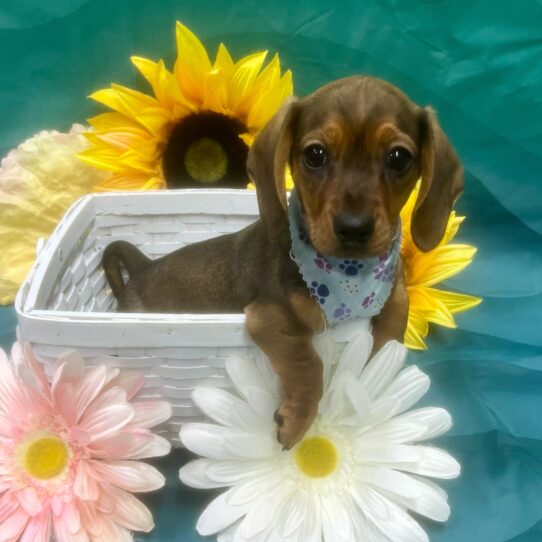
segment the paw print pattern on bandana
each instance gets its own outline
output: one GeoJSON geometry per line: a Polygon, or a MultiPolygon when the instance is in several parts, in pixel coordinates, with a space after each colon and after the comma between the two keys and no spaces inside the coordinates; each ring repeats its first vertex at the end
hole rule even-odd
{"type": "Polygon", "coordinates": [[[334,318],[339,320],[343,320],[350,317],[352,312],[352,311],[345,303],[341,303],[339,307],[335,310],[333,314],[334,318]]]}
{"type": "Polygon", "coordinates": [[[325,284],[321,284],[315,281],[311,283],[310,291],[311,295],[322,305],[325,303],[326,299],[330,294],[330,292],[328,288],[325,284]]]}
{"type": "Polygon", "coordinates": [[[379,280],[385,283],[389,283],[393,281],[394,276],[395,272],[395,265],[389,265],[386,260],[386,256],[379,258],[380,262],[373,270],[374,275],[375,279],[379,280]]]}
{"type": "Polygon", "coordinates": [[[317,252],[316,254],[316,258],[313,260],[317,267],[326,271],[329,273],[332,270],[333,266],[324,256],[317,252]]]}
{"type": "Polygon", "coordinates": [[[364,266],[364,264],[357,260],[344,260],[343,263],[339,264],[339,269],[347,275],[352,276],[357,276],[361,270],[364,266]]]}
{"type": "Polygon", "coordinates": [[[375,298],[375,292],[372,292],[371,294],[365,297],[362,303],[362,306],[365,308],[369,307],[373,302],[375,298]]]}

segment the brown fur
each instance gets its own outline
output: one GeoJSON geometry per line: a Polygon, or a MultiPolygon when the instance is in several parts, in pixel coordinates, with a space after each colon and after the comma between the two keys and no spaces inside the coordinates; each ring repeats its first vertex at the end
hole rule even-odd
{"type": "MultiPolygon", "coordinates": [[[[127,243],[113,243],[104,255],[104,267],[122,311],[224,313],[245,311],[248,331],[255,342],[269,357],[282,385],[284,400],[276,415],[279,441],[288,449],[299,441],[314,419],[322,392],[322,365],[312,345],[312,334],[323,329],[324,321],[318,305],[310,296],[296,266],[289,257],[290,247],[287,219],[284,174],[286,164],[290,164],[311,240],[317,250],[326,255],[347,258],[363,258],[382,254],[388,250],[397,231],[399,213],[420,175],[423,179],[412,222],[413,239],[422,250],[431,250],[442,238],[452,205],[462,189],[462,171],[456,154],[440,128],[432,111],[418,107],[396,88],[382,81],[367,77],[353,77],[331,83],[306,98],[288,101],[258,136],[249,154],[248,171],[256,186],[261,220],[239,232],[189,246],[153,262],[137,256],[127,243]],[[374,223],[374,230],[364,243],[345,244],[335,235],[333,218],[341,213],[370,216],[374,223]],[[385,164],[386,153],[396,145],[406,148],[413,157],[410,167],[400,174],[392,171],[385,164]],[[316,142],[328,152],[328,164],[320,170],[310,170],[303,161],[303,150],[316,142]],[[127,268],[130,278],[126,286],[121,280],[119,261],[127,268]]],[[[393,291],[381,313],[373,319],[374,351],[389,339],[403,340],[407,320],[408,302],[402,268],[398,268],[393,291]]]]}

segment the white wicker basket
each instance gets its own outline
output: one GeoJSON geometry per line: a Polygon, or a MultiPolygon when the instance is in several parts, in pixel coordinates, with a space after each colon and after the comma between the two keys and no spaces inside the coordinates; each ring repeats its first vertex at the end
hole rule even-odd
{"type": "MultiPolygon", "coordinates": [[[[105,356],[105,362],[126,370],[135,369],[144,373],[146,378],[141,397],[166,399],[173,404],[173,417],[161,430],[174,444],[178,444],[178,432],[182,423],[202,419],[190,398],[193,386],[209,383],[218,386],[231,387],[224,369],[224,360],[233,353],[249,355],[254,346],[244,329],[244,315],[136,314],[115,313],[115,301],[101,267],[101,258],[104,247],[115,240],[126,240],[136,245],[153,259],[185,245],[241,229],[257,219],[258,211],[255,192],[240,190],[176,190],[176,191],[98,194],[83,197],[71,207],[40,251],[35,265],[19,291],[15,303],[19,324],[19,338],[30,342],[49,375],[59,354],[70,349],[77,349],[86,360],[105,356]]],[[[369,322],[358,322],[342,325],[332,331],[338,342],[345,342],[360,325],[367,327],[369,322]]]]}

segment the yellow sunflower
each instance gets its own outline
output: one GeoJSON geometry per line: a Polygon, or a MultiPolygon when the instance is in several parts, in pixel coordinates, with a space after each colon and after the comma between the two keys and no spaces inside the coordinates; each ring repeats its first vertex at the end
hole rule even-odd
{"type": "Polygon", "coordinates": [[[474,307],[481,302],[480,298],[434,288],[436,284],[458,273],[471,263],[477,249],[469,245],[461,244],[448,244],[455,236],[465,217],[456,217],[455,210],[451,213],[443,239],[434,250],[427,252],[420,251],[413,241],[410,230],[411,220],[418,192],[418,185],[401,211],[402,227],[402,244],[401,253],[404,264],[410,306],[407,329],[405,336],[405,345],[412,349],[426,349],[424,339],[428,332],[429,322],[452,328],[456,327],[453,314],[465,311],[474,307]]]}
{"type": "Polygon", "coordinates": [[[88,164],[113,173],[110,178],[97,186],[97,190],[129,190],[199,186],[211,183],[215,186],[246,187],[245,163],[249,144],[278,109],[284,99],[292,93],[292,76],[290,70],[281,75],[280,61],[277,55],[264,67],[267,52],[260,52],[249,55],[234,63],[226,47],[221,43],[212,64],[203,45],[189,29],[178,22],[176,28],[177,49],[178,53],[173,72],[167,70],[162,60],[156,62],[140,57],[131,57],[132,62],[151,86],[154,97],[116,84],[92,94],[91,98],[113,110],[91,119],[90,123],[94,130],[86,135],[92,146],[79,157],[88,164]]]}

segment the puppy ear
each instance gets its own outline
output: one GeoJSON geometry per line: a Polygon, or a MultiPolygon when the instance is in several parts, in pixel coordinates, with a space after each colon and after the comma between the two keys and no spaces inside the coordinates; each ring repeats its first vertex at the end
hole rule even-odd
{"type": "Polygon", "coordinates": [[[248,153],[247,168],[248,175],[256,188],[260,214],[270,240],[275,241],[280,237],[287,225],[287,207],[285,183],[285,169],[290,156],[293,139],[293,119],[296,100],[291,98],[285,101],[279,110],[272,118],[256,138],[248,153]]]}
{"type": "Polygon", "coordinates": [[[421,125],[421,137],[422,141],[421,156],[421,165],[422,181],[411,224],[411,231],[413,239],[418,248],[423,251],[429,251],[436,247],[443,237],[453,204],[463,191],[463,170],[457,155],[440,126],[432,109],[426,107],[422,110],[421,125]]]}

